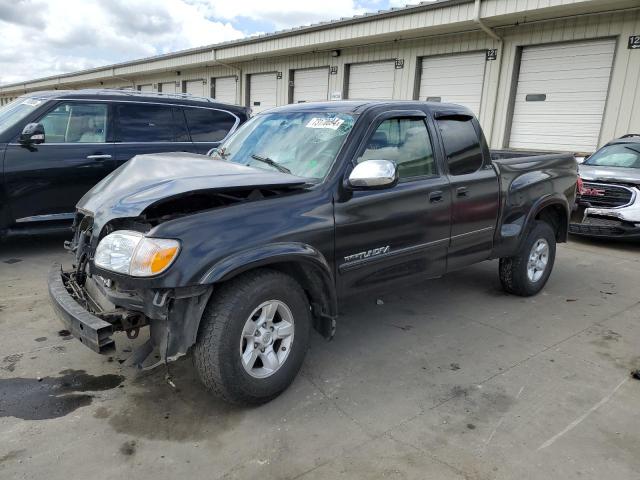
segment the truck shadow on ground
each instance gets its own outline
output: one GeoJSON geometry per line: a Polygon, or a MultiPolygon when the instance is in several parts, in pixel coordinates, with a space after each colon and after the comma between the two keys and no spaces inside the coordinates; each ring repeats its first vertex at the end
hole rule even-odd
{"type": "Polygon", "coordinates": [[[241,420],[246,410],[226,403],[212,396],[201,384],[191,364],[190,358],[184,358],[170,365],[170,374],[175,384],[175,389],[166,381],[167,367],[158,367],[151,371],[138,373],[121,391],[126,397],[124,406],[113,413],[101,411],[101,417],[108,418],[108,422],[115,431],[136,437],[157,440],[184,441],[204,438],[212,439],[219,433],[230,429],[241,420]]]}

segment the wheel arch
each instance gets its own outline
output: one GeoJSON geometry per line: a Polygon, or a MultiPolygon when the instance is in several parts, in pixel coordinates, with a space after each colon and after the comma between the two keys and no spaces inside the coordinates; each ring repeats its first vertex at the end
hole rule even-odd
{"type": "Polygon", "coordinates": [[[333,275],[328,262],[321,252],[306,243],[277,243],[234,254],[218,262],[207,270],[199,282],[204,285],[212,285],[215,294],[216,285],[230,280],[244,273],[260,268],[268,268],[277,270],[290,276],[298,282],[305,292],[311,306],[314,328],[326,338],[331,338],[335,332],[335,320],[337,316],[337,297],[333,275]]]}

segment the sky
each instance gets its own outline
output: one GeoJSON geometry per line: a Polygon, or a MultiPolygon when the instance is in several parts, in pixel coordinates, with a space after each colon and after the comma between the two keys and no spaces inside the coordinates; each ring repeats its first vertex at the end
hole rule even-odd
{"type": "Polygon", "coordinates": [[[0,85],[86,69],[250,36],[370,12],[416,3],[420,0],[140,0],[0,0],[0,85]]]}

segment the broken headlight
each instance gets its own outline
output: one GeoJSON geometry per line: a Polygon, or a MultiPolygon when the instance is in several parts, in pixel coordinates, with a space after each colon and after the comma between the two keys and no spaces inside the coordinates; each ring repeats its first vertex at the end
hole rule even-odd
{"type": "Polygon", "coordinates": [[[119,230],[104,237],[100,242],[95,253],[94,262],[97,267],[119,273],[139,277],[146,277],[156,275],[164,271],[170,266],[177,256],[181,245],[177,240],[169,239],[147,238],[140,232],[125,230],[119,230]]]}

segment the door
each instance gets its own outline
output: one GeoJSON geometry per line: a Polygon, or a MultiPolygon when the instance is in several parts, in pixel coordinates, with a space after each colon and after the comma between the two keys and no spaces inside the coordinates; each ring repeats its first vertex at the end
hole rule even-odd
{"type": "Polygon", "coordinates": [[[218,101],[224,102],[232,104],[237,104],[237,77],[233,76],[228,77],[221,77],[213,79],[214,81],[214,98],[218,101]]]}
{"type": "Polygon", "coordinates": [[[185,88],[184,92],[191,95],[201,97],[205,97],[205,86],[202,79],[198,80],[190,80],[184,82],[185,88]]]}
{"type": "Polygon", "coordinates": [[[102,102],[98,103],[70,101],[58,103],[36,121],[43,125],[45,130],[45,143],[26,147],[14,142],[8,145],[5,154],[5,184],[13,218],[19,223],[24,224],[35,221],[51,221],[71,219],[79,199],[114,168],[113,149],[109,105],[102,102]]]}
{"type": "Polygon", "coordinates": [[[318,68],[295,70],[293,76],[293,103],[300,103],[322,101],[326,101],[328,97],[329,71],[327,67],[318,68]]]}
{"type": "Polygon", "coordinates": [[[442,140],[446,161],[452,197],[451,226],[451,238],[448,257],[448,271],[457,269],[487,259],[492,251],[499,207],[499,184],[497,174],[492,165],[477,121],[471,117],[455,115],[451,117],[440,117],[436,121],[442,140]]]}
{"type": "Polygon", "coordinates": [[[159,92],[164,93],[171,94],[176,93],[176,83],[174,82],[164,82],[158,84],[159,90],[159,92]]]}
{"type": "Polygon", "coordinates": [[[353,64],[349,65],[347,95],[349,99],[367,99],[388,100],[393,98],[393,94],[395,70],[395,61],[380,62],[357,64],[353,64]]]}
{"type": "Polygon", "coordinates": [[[424,276],[438,276],[445,272],[450,225],[450,193],[448,181],[436,162],[432,145],[433,131],[425,122],[425,116],[405,116],[386,115],[374,123],[361,151],[356,157],[358,162],[370,159],[384,159],[396,161],[401,181],[394,187],[382,190],[352,191],[345,199],[335,202],[337,280],[341,296],[381,286],[385,288],[396,282],[424,276]]]}
{"type": "Polygon", "coordinates": [[[510,147],[531,150],[541,150],[583,152],[592,152],[597,148],[608,89],[615,48],[615,38],[579,42],[523,47],[522,52],[509,143],[510,147]]]}
{"type": "Polygon", "coordinates": [[[431,57],[423,57],[422,62],[419,91],[419,100],[445,102],[459,104],[470,108],[477,117],[480,113],[480,109],[486,61],[484,53],[475,52],[463,54],[431,57]]]}
{"type": "Polygon", "coordinates": [[[255,114],[273,107],[277,106],[277,81],[276,74],[272,72],[273,73],[257,74],[250,74],[249,101],[249,105],[253,113],[255,114]]]}
{"type": "Polygon", "coordinates": [[[117,166],[121,165],[135,155],[179,151],[196,153],[196,148],[190,141],[182,108],[163,105],[131,102],[115,104],[115,153],[117,166]]]}
{"type": "Polygon", "coordinates": [[[153,85],[151,84],[145,84],[143,85],[138,85],[138,91],[145,92],[153,92],[153,85]]]}

